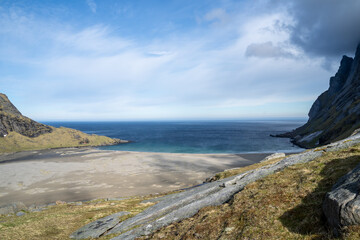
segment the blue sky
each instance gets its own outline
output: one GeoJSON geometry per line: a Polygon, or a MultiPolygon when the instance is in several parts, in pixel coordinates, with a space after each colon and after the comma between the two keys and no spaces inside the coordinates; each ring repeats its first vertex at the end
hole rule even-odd
{"type": "Polygon", "coordinates": [[[162,1],[158,0],[138,0],[10,1],[0,0],[0,92],[6,93],[23,114],[40,121],[53,120],[128,120],[229,119],[283,117],[306,117],[312,103],[320,93],[328,88],[329,77],[335,74],[342,54],[353,54],[360,35],[358,30],[360,4],[356,0],[344,5],[341,1],[327,0],[304,1],[236,0],[197,0],[162,1]],[[313,9],[317,9],[316,13],[312,14],[313,9]]]}

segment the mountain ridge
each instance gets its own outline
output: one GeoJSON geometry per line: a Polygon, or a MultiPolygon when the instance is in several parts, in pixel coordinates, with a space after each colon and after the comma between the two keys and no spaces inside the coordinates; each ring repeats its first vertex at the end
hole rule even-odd
{"type": "Polygon", "coordinates": [[[360,42],[356,50],[355,57],[353,58],[343,55],[339,68],[336,74],[330,78],[329,84],[329,88],[319,96],[313,104],[308,114],[309,118],[306,124],[290,132],[282,134],[276,135],[276,137],[283,137],[290,138],[293,143],[301,147],[307,148],[311,148],[324,145],[350,136],[354,131],[360,127],[360,42]]]}
{"type": "Polygon", "coordinates": [[[27,117],[23,116],[19,110],[14,106],[5,94],[0,93],[0,137],[6,136],[11,132],[16,132],[22,135],[29,137],[36,137],[41,135],[45,133],[50,133],[54,130],[51,127],[37,122],[27,117]]]}
{"type": "Polygon", "coordinates": [[[90,135],[77,130],[63,127],[57,128],[40,123],[37,122],[27,117],[22,115],[20,111],[14,106],[6,95],[0,92],[0,153],[5,153],[22,151],[55,148],[74,147],[93,146],[112,145],[129,142],[127,141],[118,139],[114,139],[104,136],[95,135],[95,134],[90,135]]]}

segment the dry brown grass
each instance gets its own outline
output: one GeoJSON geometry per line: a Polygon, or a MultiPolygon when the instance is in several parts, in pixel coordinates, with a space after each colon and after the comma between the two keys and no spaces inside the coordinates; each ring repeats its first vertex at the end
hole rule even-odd
{"type": "Polygon", "coordinates": [[[0,153],[17,152],[19,151],[36,150],[54,148],[72,147],[87,146],[94,146],[107,145],[116,143],[116,140],[110,138],[105,136],[92,135],[86,134],[80,131],[67,128],[61,127],[59,128],[53,128],[53,132],[44,134],[33,138],[27,137],[15,132],[11,132],[5,137],[0,137],[0,153]]]}
{"type": "MultiPolygon", "coordinates": [[[[171,225],[160,230],[152,235],[141,239],[327,239],[331,238],[323,217],[321,206],[324,196],[338,179],[360,163],[360,145],[340,152],[326,153],[321,157],[311,162],[290,167],[250,184],[241,192],[236,194],[231,202],[215,207],[207,207],[202,209],[193,217],[171,225]]],[[[44,212],[34,213],[28,213],[23,217],[7,216],[0,216],[0,239],[67,239],[72,232],[86,224],[100,218],[119,211],[129,211],[133,214],[124,218],[128,218],[140,212],[153,203],[140,204],[141,198],[134,198],[117,202],[112,206],[110,201],[89,202],[81,206],[61,205],[52,207],[44,212]]],[[[360,239],[360,226],[345,228],[344,239],[360,239]]],[[[239,172],[256,168],[248,166],[249,167],[235,170],[239,172]]],[[[100,239],[109,239],[116,235],[101,237],[100,239]]],[[[256,165],[269,164],[269,161],[256,165]]]]}
{"type": "MultiPolygon", "coordinates": [[[[326,193],[339,178],[360,163],[360,147],[358,146],[350,149],[334,153],[327,153],[323,156],[311,162],[293,166],[248,185],[243,191],[235,195],[231,202],[217,207],[207,207],[201,210],[195,216],[164,228],[152,235],[142,239],[327,239],[331,237],[326,227],[321,208],[322,201],[326,193]]],[[[352,227],[345,230],[344,239],[360,239],[360,227],[352,227]]]]}
{"type": "MultiPolygon", "coordinates": [[[[50,207],[42,212],[32,212],[20,217],[14,216],[0,216],[0,240],[36,240],[63,239],[69,239],[70,234],[79,228],[95,220],[112,214],[121,211],[129,211],[132,215],[123,216],[123,220],[135,215],[154,203],[148,203],[144,204],[140,203],[144,198],[138,197],[119,201],[110,201],[98,200],[87,202],[80,206],[65,204],[57,205],[50,207]]],[[[106,236],[99,239],[109,239],[115,236],[106,236]]]]}
{"type": "Polygon", "coordinates": [[[281,158],[277,158],[262,162],[243,167],[237,168],[228,169],[222,172],[216,173],[211,179],[211,181],[214,181],[222,179],[236,175],[252,170],[265,166],[278,162],[283,159],[283,157],[281,158]]]}

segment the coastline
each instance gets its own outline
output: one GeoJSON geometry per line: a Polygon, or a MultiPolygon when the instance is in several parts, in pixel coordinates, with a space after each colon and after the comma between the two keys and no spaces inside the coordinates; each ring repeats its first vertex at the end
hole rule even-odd
{"type": "Polygon", "coordinates": [[[88,147],[89,148],[73,148],[51,149],[21,152],[0,155],[0,180],[0,205],[5,205],[12,202],[19,201],[23,202],[27,205],[34,204],[47,204],[58,200],[67,201],[82,201],[100,198],[139,196],[151,194],[157,194],[187,188],[201,183],[214,174],[228,169],[247,166],[258,162],[272,153],[232,154],[203,154],[169,153],[137,152],[102,150],[88,147]]]}

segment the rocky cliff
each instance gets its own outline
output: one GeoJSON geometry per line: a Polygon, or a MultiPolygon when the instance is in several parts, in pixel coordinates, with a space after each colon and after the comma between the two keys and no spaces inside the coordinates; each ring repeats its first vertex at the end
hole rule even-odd
{"type": "Polygon", "coordinates": [[[129,142],[127,141],[118,139],[114,139],[104,136],[99,136],[94,134],[90,135],[74,129],[65,128],[63,127],[57,128],[39,123],[22,115],[18,109],[12,104],[5,94],[0,94],[0,154],[21,151],[46,149],[53,148],[75,147],[84,146],[95,146],[119,144],[129,142]]]}
{"type": "Polygon", "coordinates": [[[52,132],[52,127],[39,123],[28,118],[22,115],[18,109],[13,105],[5,94],[0,93],[0,137],[3,137],[9,134],[9,132],[16,132],[22,135],[29,137],[36,137],[42,134],[52,132]]]}
{"type": "Polygon", "coordinates": [[[327,144],[350,136],[354,131],[360,127],[360,44],[359,44],[354,58],[343,56],[340,66],[335,76],[331,77],[329,89],[320,95],[313,104],[308,114],[309,118],[306,124],[290,132],[278,135],[276,137],[288,137],[292,139],[292,142],[302,147],[309,148],[327,144]]]}

